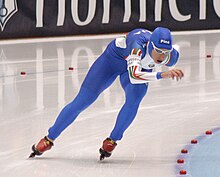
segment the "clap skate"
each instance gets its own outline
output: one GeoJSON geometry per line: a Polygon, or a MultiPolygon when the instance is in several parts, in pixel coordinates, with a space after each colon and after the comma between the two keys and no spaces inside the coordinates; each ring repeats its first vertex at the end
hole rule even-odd
{"type": "Polygon", "coordinates": [[[51,149],[53,145],[54,145],[52,141],[50,141],[45,135],[45,137],[41,139],[37,145],[35,147],[35,143],[32,147],[33,152],[30,154],[29,158],[33,158],[37,155],[39,156],[41,155],[46,151],[51,149]]]}
{"type": "Polygon", "coordinates": [[[112,152],[115,148],[117,144],[117,143],[112,140],[113,139],[108,138],[104,140],[103,143],[102,147],[99,149],[100,155],[100,160],[102,160],[107,157],[110,157],[112,153],[112,152]]]}

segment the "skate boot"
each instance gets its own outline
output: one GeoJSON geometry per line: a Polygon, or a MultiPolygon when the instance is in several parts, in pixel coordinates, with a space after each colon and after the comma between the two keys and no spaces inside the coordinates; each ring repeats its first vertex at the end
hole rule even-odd
{"type": "Polygon", "coordinates": [[[112,152],[116,146],[118,144],[112,140],[113,139],[108,138],[104,140],[103,143],[102,147],[99,149],[100,155],[100,160],[102,160],[107,157],[110,157],[112,153],[112,152]]]}
{"type": "Polygon", "coordinates": [[[50,140],[45,136],[45,137],[40,140],[39,142],[35,147],[35,143],[32,147],[33,152],[30,154],[29,158],[33,158],[37,155],[39,156],[43,154],[44,152],[51,149],[53,145],[54,145],[52,141],[50,140]]]}

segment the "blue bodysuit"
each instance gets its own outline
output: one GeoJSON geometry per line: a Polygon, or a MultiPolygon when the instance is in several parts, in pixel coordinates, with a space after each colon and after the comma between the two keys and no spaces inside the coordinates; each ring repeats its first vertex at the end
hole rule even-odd
{"type": "Polygon", "coordinates": [[[177,50],[173,48],[172,52],[167,57],[161,64],[156,64],[152,59],[149,50],[149,44],[151,32],[145,29],[136,29],[125,35],[117,38],[110,43],[105,50],[94,63],[91,67],[83,82],[79,92],[73,101],[64,107],[57,118],[53,126],[48,131],[48,139],[55,140],[61,133],[61,132],[71,124],[81,112],[94,102],[101,93],[112,84],[115,79],[119,76],[121,85],[125,93],[125,102],[118,115],[116,123],[109,137],[116,142],[122,138],[123,134],[132,122],[137,114],[138,108],[142,99],[146,95],[149,81],[161,79],[161,72],[153,72],[154,68],[162,65],[171,66],[175,65],[179,57],[179,54],[177,50]]]}

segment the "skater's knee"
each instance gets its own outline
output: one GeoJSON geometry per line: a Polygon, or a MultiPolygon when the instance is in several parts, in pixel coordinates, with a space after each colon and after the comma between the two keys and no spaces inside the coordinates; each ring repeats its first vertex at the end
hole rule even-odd
{"type": "Polygon", "coordinates": [[[130,102],[132,104],[139,104],[143,98],[146,94],[147,90],[147,87],[141,85],[138,87],[129,88],[126,92],[126,102],[130,102]]]}
{"type": "Polygon", "coordinates": [[[99,95],[98,93],[94,92],[87,88],[83,87],[82,86],[78,94],[72,102],[67,105],[69,108],[70,109],[75,111],[73,112],[80,112],[85,109],[89,106],[96,100],[99,95]]]}

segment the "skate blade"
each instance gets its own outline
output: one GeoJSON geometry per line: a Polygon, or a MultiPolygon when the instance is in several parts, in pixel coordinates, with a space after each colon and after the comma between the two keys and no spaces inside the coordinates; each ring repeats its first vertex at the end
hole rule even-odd
{"type": "Polygon", "coordinates": [[[105,158],[106,157],[102,154],[101,156],[100,154],[100,161],[104,160],[105,158]]]}
{"type": "Polygon", "coordinates": [[[30,154],[29,158],[34,158],[36,154],[34,152],[30,154]]]}

